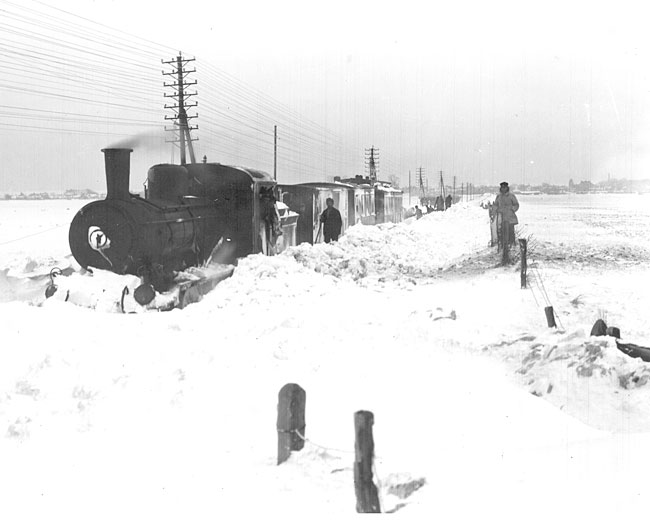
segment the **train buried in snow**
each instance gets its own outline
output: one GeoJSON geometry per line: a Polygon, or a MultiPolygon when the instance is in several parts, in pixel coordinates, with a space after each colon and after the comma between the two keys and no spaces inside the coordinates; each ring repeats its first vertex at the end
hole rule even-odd
{"type": "Polygon", "coordinates": [[[359,223],[370,224],[402,221],[402,192],[386,183],[370,183],[367,178],[338,179],[333,183],[277,184],[269,174],[258,170],[205,162],[180,165],[160,164],[149,168],[144,198],[129,192],[131,148],[106,148],[104,152],[107,189],[106,199],[88,203],[73,218],[69,232],[69,241],[72,255],[83,268],[93,267],[141,277],[144,283],[162,292],[171,286],[176,272],[214,260],[220,263],[234,263],[237,259],[253,253],[275,254],[290,246],[305,242],[312,244],[323,240],[318,233],[320,215],[326,206],[326,198],[333,198],[343,217],[343,234],[349,226],[359,223]]]}

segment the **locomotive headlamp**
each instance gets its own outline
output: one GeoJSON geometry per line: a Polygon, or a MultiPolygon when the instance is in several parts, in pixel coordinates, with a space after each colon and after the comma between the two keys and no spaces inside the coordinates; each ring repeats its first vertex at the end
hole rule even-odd
{"type": "Polygon", "coordinates": [[[97,226],[91,226],[88,230],[88,242],[91,248],[97,251],[101,251],[110,247],[110,240],[104,232],[97,226]]]}

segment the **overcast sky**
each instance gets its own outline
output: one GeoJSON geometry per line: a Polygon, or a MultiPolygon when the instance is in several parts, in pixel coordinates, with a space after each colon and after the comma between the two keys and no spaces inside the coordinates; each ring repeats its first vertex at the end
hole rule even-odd
{"type": "MultiPolygon", "coordinates": [[[[213,2],[181,3],[163,0],[154,3],[121,0],[57,1],[59,8],[197,57],[198,71],[207,62],[340,137],[342,163],[322,159],[319,167],[305,163],[306,178],[297,174],[299,161],[292,155],[284,172],[280,161],[279,178],[287,182],[317,180],[315,176],[351,175],[362,172],[364,148],[379,147],[381,177],[396,174],[406,185],[409,171],[423,166],[431,179],[442,169],[448,181],[455,175],[459,182],[496,183],[504,179],[514,183],[567,183],[569,179],[599,181],[611,177],[650,178],[650,93],[650,48],[642,3],[544,2],[297,2],[213,2]]],[[[30,140],[23,129],[12,147],[13,158],[19,157],[30,185],[24,189],[35,189],[34,182],[48,189],[86,186],[99,187],[80,174],[70,176],[63,168],[56,176],[30,170],[30,140]]],[[[271,170],[269,135],[262,150],[246,149],[228,158],[238,145],[222,140],[219,151],[210,150],[208,136],[201,135],[202,125],[215,124],[199,111],[199,149],[213,160],[231,161],[271,170]]],[[[47,151],[73,146],[85,151],[79,162],[96,155],[100,141],[77,135],[44,146],[47,151]]],[[[285,132],[279,121],[279,140],[299,153],[300,144],[285,132]]],[[[199,100],[218,103],[219,91],[205,92],[198,83],[199,100]]],[[[3,173],[2,181],[13,189],[22,189],[3,173]]],[[[329,142],[325,155],[337,154],[336,146],[329,142]]],[[[259,124],[272,132],[272,124],[260,119],[259,124]]],[[[317,149],[317,139],[306,144],[317,149]]]]}

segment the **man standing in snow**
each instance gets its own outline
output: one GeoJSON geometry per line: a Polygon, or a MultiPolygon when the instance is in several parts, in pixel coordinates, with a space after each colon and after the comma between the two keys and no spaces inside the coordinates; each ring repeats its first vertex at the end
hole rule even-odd
{"type": "Polygon", "coordinates": [[[500,192],[497,196],[494,204],[496,208],[496,212],[501,216],[503,243],[509,245],[514,244],[515,238],[514,226],[518,224],[518,220],[516,214],[519,208],[519,204],[517,199],[514,194],[510,192],[508,182],[500,182],[500,192]]]}
{"type": "Polygon", "coordinates": [[[323,226],[324,243],[328,243],[331,241],[337,241],[341,232],[342,224],[342,220],[340,212],[334,207],[334,200],[331,198],[327,198],[326,201],[327,208],[323,212],[320,217],[320,221],[323,226]]]}

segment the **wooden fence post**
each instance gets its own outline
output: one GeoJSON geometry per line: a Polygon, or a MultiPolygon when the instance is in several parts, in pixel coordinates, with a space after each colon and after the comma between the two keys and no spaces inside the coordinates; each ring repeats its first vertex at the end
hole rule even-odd
{"type": "Polygon", "coordinates": [[[556,327],[556,324],[554,315],[554,311],[552,306],[548,306],[544,308],[546,316],[548,327],[551,328],[556,327]]]}
{"type": "Polygon", "coordinates": [[[502,231],[502,248],[503,246],[502,255],[502,265],[504,266],[509,265],[510,261],[510,243],[510,225],[502,216],[502,223],[501,221],[502,231]]]}
{"type": "Polygon", "coordinates": [[[372,430],[374,419],[372,412],[366,411],[359,411],[354,414],[355,434],[355,452],[354,475],[355,492],[357,501],[356,510],[359,513],[380,513],[380,506],[379,502],[378,491],[373,481],[373,475],[372,471],[374,454],[374,442],[372,430]]]}
{"type": "Polygon", "coordinates": [[[591,336],[601,336],[606,335],[607,331],[607,327],[603,319],[598,319],[594,324],[591,330],[590,335],[591,336]]]}
{"type": "Polygon", "coordinates": [[[527,239],[519,239],[519,243],[521,251],[521,288],[524,289],[527,287],[527,239]]]}
{"type": "Polygon", "coordinates": [[[277,429],[278,435],[278,455],[277,464],[280,464],[288,459],[291,451],[300,451],[304,446],[306,392],[297,384],[290,383],[283,386],[279,393],[278,404],[277,429]]]}

